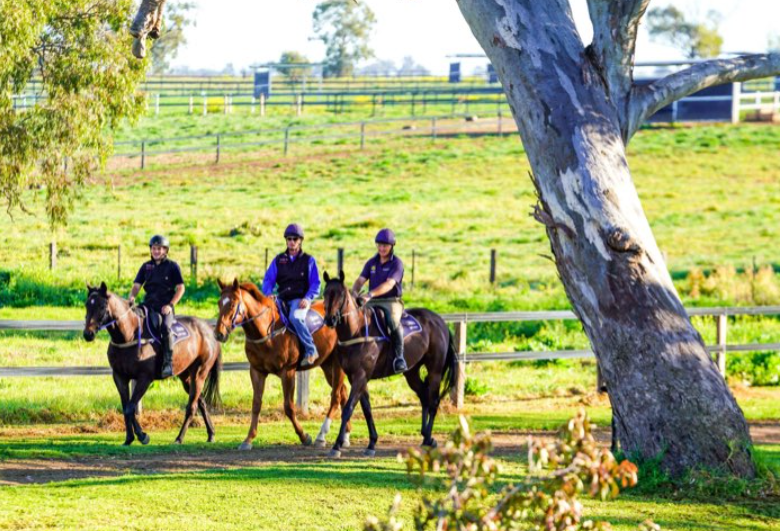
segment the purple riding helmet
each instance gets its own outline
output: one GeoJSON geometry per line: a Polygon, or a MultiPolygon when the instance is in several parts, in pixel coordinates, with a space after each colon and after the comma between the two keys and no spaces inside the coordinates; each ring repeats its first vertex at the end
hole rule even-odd
{"type": "Polygon", "coordinates": [[[285,230],[284,235],[285,238],[290,237],[297,237],[303,240],[304,238],[304,232],[302,226],[296,223],[294,223],[289,225],[285,230]]]}
{"type": "Polygon", "coordinates": [[[375,243],[389,244],[394,246],[396,244],[396,240],[394,232],[388,228],[382,228],[377,234],[375,238],[375,243]]]}

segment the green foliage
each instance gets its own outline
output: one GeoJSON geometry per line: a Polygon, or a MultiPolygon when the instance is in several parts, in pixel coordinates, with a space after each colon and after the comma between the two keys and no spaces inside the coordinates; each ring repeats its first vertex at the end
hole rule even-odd
{"type": "MultiPolygon", "coordinates": [[[[618,462],[608,450],[599,449],[591,433],[591,422],[581,409],[562,432],[559,440],[549,444],[534,443],[529,450],[531,479],[517,485],[508,484],[494,497],[494,487],[501,476],[501,466],[490,455],[493,449],[490,435],[486,433],[471,435],[468,423],[463,417],[444,448],[423,450],[409,449],[405,460],[409,476],[433,490],[433,494],[425,491],[415,511],[414,526],[415,530],[489,530],[494,531],[528,529],[558,531],[575,531],[585,529],[611,529],[608,523],[585,520],[583,506],[578,497],[585,493],[602,500],[615,498],[622,488],[634,486],[637,480],[637,467],[628,461],[618,462]],[[542,469],[550,469],[550,474],[541,475],[542,469]]],[[[399,494],[384,521],[370,516],[364,527],[364,531],[398,531],[404,527],[396,515],[401,503],[399,494]]],[[[656,530],[661,528],[649,521],[640,525],[641,530],[656,530]]]]}
{"type": "Polygon", "coordinates": [[[300,64],[307,64],[310,62],[308,58],[301,53],[296,51],[286,51],[281,54],[279,61],[279,63],[285,67],[281,69],[281,73],[293,82],[301,82],[309,71],[309,67],[295,67],[291,65],[300,64]]]}
{"type": "Polygon", "coordinates": [[[464,392],[466,396],[482,396],[488,393],[490,387],[485,383],[475,378],[467,377],[465,384],[464,392]]]}
{"type": "Polygon", "coordinates": [[[687,20],[684,14],[677,8],[673,6],[655,8],[650,10],[647,15],[648,30],[651,36],[667,42],[683,51],[689,59],[715,57],[719,55],[723,43],[723,39],[718,32],[718,25],[720,21],[720,15],[714,11],[709,11],[705,22],[694,22],[687,20]]]}
{"type": "Polygon", "coordinates": [[[325,0],[316,6],[313,16],[313,30],[318,39],[322,40],[326,47],[326,65],[324,71],[325,76],[346,76],[352,74],[358,61],[372,57],[373,53],[369,45],[369,39],[370,33],[376,21],[374,13],[365,2],[356,2],[352,0],[325,0]]]}
{"type": "Polygon", "coordinates": [[[753,353],[733,354],[727,355],[726,372],[731,380],[754,386],[775,386],[780,385],[780,353],[774,352],[757,352],[753,353]]]}
{"type": "Polygon", "coordinates": [[[184,33],[185,28],[196,23],[188,13],[197,5],[193,2],[169,0],[165,4],[163,16],[163,26],[159,39],[153,41],[151,52],[152,60],[152,74],[161,75],[168,70],[171,60],[176,57],[180,48],[187,42],[184,33]]]}
{"type": "Polygon", "coordinates": [[[9,213],[27,208],[21,194],[29,187],[45,188],[45,211],[52,225],[64,222],[81,185],[96,168],[96,159],[103,163],[111,150],[111,140],[103,131],[116,127],[123,117],[135,117],[141,112],[143,97],[134,91],[143,78],[146,64],[129,57],[130,37],[123,29],[130,15],[131,1],[57,0],[42,2],[36,0],[0,1],[0,137],[0,188],[9,213]],[[15,110],[11,94],[27,90],[33,75],[41,81],[36,87],[41,98],[33,108],[15,110]]]}

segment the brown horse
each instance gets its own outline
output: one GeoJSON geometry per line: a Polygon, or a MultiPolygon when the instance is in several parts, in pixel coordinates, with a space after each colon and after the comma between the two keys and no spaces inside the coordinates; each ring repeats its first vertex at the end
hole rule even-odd
{"type": "MultiPolygon", "coordinates": [[[[136,417],[137,405],[153,381],[160,378],[161,363],[155,353],[152,342],[142,337],[144,322],[144,311],[130,304],[122,298],[108,291],[106,284],[102,282],[99,288],[87,286],[86,319],[83,335],[87,341],[93,341],[98,331],[106,328],[111,338],[107,353],[115,384],[119,392],[122,404],[126,430],[125,445],[130,445],[135,440],[134,433],[142,444],[149,444],[149,436],[142,429],[136,417]],[[136,385],[130,397],[129,380],[135,380],[136,385]]],[[[175,442],[181,444],[197,408],[205,421],[209,443],[214,441],[214,428],[206,406],[213,407],[220,403],[219,384],[221,368],[221,346],[214,340],[212,328],[203,320],[191,317],[177,316],[177,321],[187,329],[189,337],[180,341],[174,346],[173,365],[174,374],[179,376],[189,397],[183,424],[175,442]]]]}
{"type": "MultiPolygon", "coordinates": [[[[347,393],[343,372],[334,354],[337,342],[336,333],[326,326],[314,333],[313,337],[319,356],[313,365],[301,367],[301,357],[297,337],[288,332],[281,319],[274,299],[263,295],[254,283],[240,283],[235,278],[233,284],[224,284],[218,281],[221,292],[219,303],[219,316],[214,334],[218,341],[225,342],[233,329],[239,325],[245,329],[245,352],[250,365],[250,375],[253,387],[253,402],[250,428],[246,438],[238,448],[244,450],[251,449],[256,434],[266,379],[269,374],[274,374],[282,380],[285,414],[290,420],[302,444],[311,445],[311,437],[304,432],[296,417],[294,398],[296,372],[310,369],[317,366],[321,367],[329,384],[332,388],[330,406],[315,443],[318,447],[325,447],[325,439],[338,408],[347,402],[347,393]]],[[[319,302],[312,305],[313,309],[323,316],[323,304],[319,302]]],[[[348,447],[350,429],[348,425],[344,440],[348,447]]]]}
{"type": "MultiPolygon", "coordinates": [[[[363,455],[374,456],[378,435],[374,424],[367,385],[369,380],[383,378],[394,375],[393,362],[394,355],[388,341],[383,341],[375,323],[374,310],[366,307],[358,307],[355,297],[344,284],[344,272],[340,271],[338,279],[331,279],[325,271],[324,276],[326,283],[324,293],[325,315],[326,324],[336,328],[339,341],[339,361],[351,384],[351,391],[346,405],[343,409],[341,431],[330,453],[330,457],[340,457],[345,425],[349,421],[356,405],[359,400],[368,425],[370,441],[363,455]]],[[[444,320],[438,315],[428,309],[416,308],[407,311],[421,324],[421,331],[408,337],[405,341],[404,355],[409,369],[404,374],[410,388],[417,394],[422,406],[422,425],[423,445],[436,446],[432,431],[440,400],[457,384],[458,362],[451,334],[444,320]],[[427,373],[424,382],[419,374],[423,366],[427,373]]]]}

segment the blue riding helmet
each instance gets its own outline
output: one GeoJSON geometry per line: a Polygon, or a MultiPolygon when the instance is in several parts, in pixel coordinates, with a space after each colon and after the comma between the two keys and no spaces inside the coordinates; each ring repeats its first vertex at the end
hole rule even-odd
{"type": "Polygon", "coordinates": [[[396,244],[396,240],[394,232],[388,228],[382,228],[377,234],[375,238],[375,243],[389,244],[394,246],[396,244]]]}
{"type": "Polygon", "coordinates": [[[297,237],[304,240],[304,232],[302,226],[296,223],[294,223],[289,225],[285,230],[284,235],[285,238],[290,237],[297,237]]]}

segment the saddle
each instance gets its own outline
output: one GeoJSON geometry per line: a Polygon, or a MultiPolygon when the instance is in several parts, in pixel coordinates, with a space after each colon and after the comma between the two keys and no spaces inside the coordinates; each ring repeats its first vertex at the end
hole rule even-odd
{"type": "MultiPolygon", "coordinates": [[[[404,310],[401,319],[401,324],[404,339],[423,330],[418,320],[404,310]]],[[[389,329],[388,329],[384,313],[376,308],[373,308],[373,319],[382,339],[389,340],[389,329]]]]}
{"type": "MultiPolygon", "coordinates": [[[[309,308],[306,315],[305,322],[308,330],[313,335],[324,326],[324,319],[320,314],[311,308],[309,308]]],[[[289,321],[288,317],[289,313],[289,305],[285,302],[278,299],[276,300],[277,306],[282,322],[287,329],[290,332],[297,337],[295,329],[289,321]]]]}
{"type": "MultiPolygon", "coordinates": [[[[141,335],[141,339],[152,344],[155,351],[159,353],[162,345],[162,338],[163,318],[162,314],[142,305],[142,315],[143,329],[141,335]]],[[[180,322],[174,321],[172,328],[172,332],[174,336],[174,341],[171,349],[178,343],[190,337],[190,331],[180,322]]]]}

